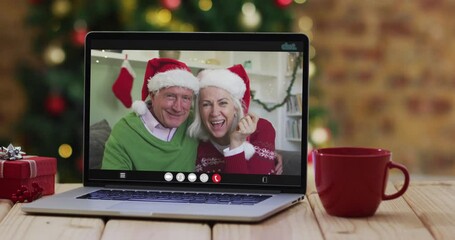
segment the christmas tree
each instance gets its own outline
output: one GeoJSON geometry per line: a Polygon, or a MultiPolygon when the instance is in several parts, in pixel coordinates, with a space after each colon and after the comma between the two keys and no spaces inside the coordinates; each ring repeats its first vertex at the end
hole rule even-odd
{"type": "Polygon", "coordinates": [[[25,22],[28,28],[34,32],[33,46],[34,56],[38,60],[33,64],[24,64],[19,66],[18,77],[27,91],[28,101],[28,109],[22,122],[18,125],[19,143],[23,149],[33,154],[45,156],[57,156],[58,162],[59,182],[81,182],[82,148],[83,88],[83,55],[84,39],[87,32],[100,30],[107,31],[121,30],[126,31],[225,31],[232,32],[253,31],[290,32],[293,18],[292,5],[300,6],[305,1],[279,0],[231,0],[227,1],[215,0],[162,0],[158,1],[140,0],[109,1],[105,0],[29,0],[29,12],[25,22]]]}

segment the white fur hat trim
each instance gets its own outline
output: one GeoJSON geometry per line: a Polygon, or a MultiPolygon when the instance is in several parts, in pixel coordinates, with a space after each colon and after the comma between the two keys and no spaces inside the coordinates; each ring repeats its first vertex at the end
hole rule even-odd
{"type": "Polygon", "coordinates": [[[242,78],[236,74],[226,69],[215,69],[211,70],[206,70],[202,71],[197,75],[200,80],[199,85],[200,89],[210,86],[222,88],[230,93],[238,99],[242,99],[246,90],[246,86],[242,78]]]}
{"type": "Polygon", "coordinates": [[[145,102],[144,101],[136,100],[138,101],[134,101],[132,105],[132,109],[133,109],[137,116],[141,116],[145,114],[146,114],[147,111],[149,111],[145,102]]]}
{"type": "Polygon", "coordinates": [[[151,92],[167,87],[178,86],[187,88],[193,90],[196,95],[199,89],[199,82],[197,78],[191,73],[186,70],[180,69],[174,69],[165,72],[161,72],[156,74],[148,80],[147,86],[149,91],[151,92]]]}

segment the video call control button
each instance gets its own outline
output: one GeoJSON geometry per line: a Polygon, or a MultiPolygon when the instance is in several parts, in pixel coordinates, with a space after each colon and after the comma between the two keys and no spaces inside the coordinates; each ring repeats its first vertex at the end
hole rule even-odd
{"type": "Polygon", "coordinates": [[[206,173],[202,173],[199,177],[200,181],[204,183],[206,183],[207,182],[209,178],[207,174],[206,173]]]}
{"type": "Polygon", "coordinates": [[[215,183],[219,183],[221,180],[221,175],[217,173],[216,173],[212,175],[212,181],[215,183]]]}
{"type": "Polygon", "coordinates": [[[185,175],[182,173],[178,173],[176,176],[176,180],[180,182],[183,182],[185,179],[185,175]]]}
{"type": "Polygon", "coordinates": [[[164,174],[164,179],[169,182],[170,181],[174,180],[173,179],[173,174],[169,172],[168,172],[164,174]]]}
{"type": "Polygon", "coordinates": [[[191,182],[195,182],[197,178],[196,174],[192,173],[188,174],[188,180],[191,182]]]}

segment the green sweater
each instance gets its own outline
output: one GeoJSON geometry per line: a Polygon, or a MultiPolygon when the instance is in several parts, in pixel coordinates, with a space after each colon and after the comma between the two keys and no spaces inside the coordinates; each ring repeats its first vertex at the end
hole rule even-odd
{"type": "Polygon", "coordinates": [[[130,113],[119,121],[113,128],[111,134],[106,143],[102,165],[102,169],[121,170],[139,170],[144,171],[148,170],[159,171],[192,172],[195,168],[198,140],[189,137],[186,133],[187,128],[191,122],[192,115],[178,128],[170,142],[163,141],[150,134],[139,117],[134,113],[130,113]]]}

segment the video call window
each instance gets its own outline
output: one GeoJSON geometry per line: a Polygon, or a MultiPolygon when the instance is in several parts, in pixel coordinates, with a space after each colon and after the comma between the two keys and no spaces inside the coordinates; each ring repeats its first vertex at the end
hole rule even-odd
{"type": "MultiPolygon", "coordinates": [[[[274,142],[276,153],[282,155],[285,163],[293,166],[284,170],[282,175],[300,175],[300,168],[302,152],[302,118],[302,91],[303,71],[301,65],[297,65],[302,54],[298,52],[218,51],[160,51],[138,50],[110,50],[91,50],[90,76],[91,80],[90,89],[90,169],[100,169],[104,150],[104,145],[114,125],[123,117],[132,112],[131,108],[126,108],[115,96],[112,91],[112,86],[119,75],[123,61],[128,60],[135,75],[131,95],[133,100],[140,100],[145,71],[148,60],[161,57],[175,58],[186,64],[194,75],[205,69],[216,69],[227,68],[240,63],[246,71],[250,80],[251,94],[267,106],[273,106],[283,101],[288,94],[288,88],[292,82],[289,99],[285,104],[269,112],[257,102],[251,101],[249,111],[271,123],[276,134],[274,142]]],[[[156,171],[173,171],[173,169],[156,169],[156,171]]],[[[193,100],[193,112],[195,104],[193,100]]]]}

